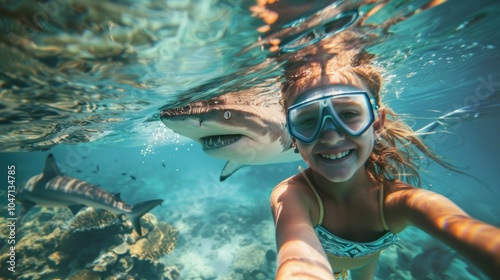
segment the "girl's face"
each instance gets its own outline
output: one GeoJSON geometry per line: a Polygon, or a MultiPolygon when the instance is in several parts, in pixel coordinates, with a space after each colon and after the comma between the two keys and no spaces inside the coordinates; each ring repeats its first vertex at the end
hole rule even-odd
{"type": "MultiPolygon", "coordinates": [[[[295,139],[293,139],[296,146],[305,162],[310,166],[312,170],[331,182],[343,182],[352,178],[360,169],[364,169],[365,163],[372,152],[374,146],[374,142],[383,128],[383,123],[385,119],[385,111],[380,108],[377,115],[376,112],[374,123],[362,134],[358,136],[351,136],[340,129],[335,127],[331,119],[327,119],[325,124],[314,141],[308,144],[295,139]]],[[[369,97],[373,97],[369,91],[364,86],[342,85],[338,85],[339,93],[347,91],[363,91],[368,93],[369,97]]],[[[308,97],[301,95],[300,100],[308,97]]],[[[315,94],[312,92],[305,95],[315,94]]]]}

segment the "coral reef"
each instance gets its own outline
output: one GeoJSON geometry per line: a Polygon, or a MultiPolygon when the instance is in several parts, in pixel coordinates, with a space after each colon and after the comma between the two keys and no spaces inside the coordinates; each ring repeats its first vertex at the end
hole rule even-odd
{"type": "MultiPolygon", "coordinates": [[[[106,244],[114,244],[121,238],[120,233],[127,232],[131,232],[132,228],[128,220],[121,221],[118,217],[111,212],[100,209],[87,208],[80,211],[69,223],[66,230],[62,235],[60,241],[61,249],[70,254],[76,253],[87,247],[86,252],[93,249],[88,249],[89,244],[99,243],[95,245],[106,244]],[[77,242],[80,240],[85,240],[85,242],[77,242]]],[[[93,254],[99,253],[98,251],[93,254]]],[[[97,245],[97,250],[99,250],[97,245]]]]}
{"type": "Polygon", "coordinates": [[[136,243],[129,246],[130,255],[137,258],[141,260],[155,261],[164,255],[170,253],[175,247],[176,235],[176,231],[173,227],[168,225],[164,223],[160,223],[150,231],[145,238],[139,239],[136,243]]]}
{"type": "MultiPolygon", "coordinates": [[[[174,266],[168,266],[160,262],[160,258],[172,252],[177,241],[177,231],[174,227],[163,222],[158,222],[154,215],[148,213],[141,218],[143,228],[141,237],[134,231],[130,221],[124,217],[119,217],[108,211],[90,208],[81,211],[73,218],[68,209],[54,208],[41,208],[27,216],[24,225],[18,229],[18,237],[15,245],[16,259],[15,272],[8,271],[2,266],[0,273],[0,279],[69,279],[73,280],[90,279],[116,280],[121,279],[161,279],[172,280],[179,279],[180,275],[179,269],[174,266]]],[[[8,257],[6,253],[2,252],[0,262],[5,263],[8,257]]],[[[7,233],[0,230],[0,236],[3,240],[7,233]]]]}
{"type": "MultiPolygon", "coordinates": [[[[267,217],[260,211],[261,205],[248,204],[229,206],[217,203],[195,215],[180,215],[175,210],[170,213],[162,213],[161,219],[176,222],[176,228],[147,213],[141,220],[141,237],[134,231],[130,221],[106,211],[89,208],[82,210],[74,217],[68,209],[35,208],[26,217],[26,222],[18,231],[19,236],[16,251],[18,256],[15,274],[5,270],[0,272],[0,279],[100,279],[104,280],[135,279],[159,279],[172,280],[181,279],[196,280],[219,279],[270,279],[274,278],[276,253],[274,237],[274,225],[269,213],[267,217]]],[[[0,237],[5,237],[6,233],[0,228],[0,237]]]]}

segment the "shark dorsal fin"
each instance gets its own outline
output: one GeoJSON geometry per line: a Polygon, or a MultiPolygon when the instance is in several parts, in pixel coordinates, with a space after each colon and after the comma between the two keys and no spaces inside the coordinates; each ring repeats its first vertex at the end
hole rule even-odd
{"type": "Polygon", "coordinates": [[[123,202],[123,200],[121,198],[121,194],[119,193],[117,193],[113,195],[114,199],[117,201],[123,202]]]}
{"type": "Polygon", "coordinates": [[[62,176],[63,174],[58,167],[54,157],[53,154],[49,154],[47,157],[43,173],[44,180],[49,180],[53,178],[58,176],[62,176]]]}
{"type": "Polygon", "coordinates": [[[220,175],[220,180],[221,182],[228,178],[229,177],[235,172],[246,165],[243,165],[235,161],[228,161],[224,167],[220,175]]]}

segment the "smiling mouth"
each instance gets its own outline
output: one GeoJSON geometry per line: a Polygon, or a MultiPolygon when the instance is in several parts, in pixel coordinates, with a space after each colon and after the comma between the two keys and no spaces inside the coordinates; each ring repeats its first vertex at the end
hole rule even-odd
{"type": "Polygon", "coordinates": [[[344,158],[348,156],[352,153],[353,150],[348,150],[334,154],[320,154],[320,158],[321,157],[325,159],[332,160],[339,160],[344,158]]]}
{"type": "Polygon", "coordinates": [[[243,135],[239,134],[233,134],[231,135],[216,135],[204,137],[200,139],[202,142],[203,150],[209,150],[216,149],[230,145],[234,143],[243,137],[243,135]]]}

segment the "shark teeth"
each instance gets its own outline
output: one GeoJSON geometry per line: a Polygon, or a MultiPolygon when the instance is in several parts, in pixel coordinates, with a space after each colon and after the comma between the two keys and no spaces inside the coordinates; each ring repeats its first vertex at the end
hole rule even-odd
{"type": "Polygon", "coordinates": [[[203,144],[203,148],[204,150],[208,150],[220,148],[231,144],[234,143],[240,139],[241,139],[242,135],[217,135],[215,136],[209,136],[201,138],[203,144]]]}
{"type": "Polygon", "coordinates": [[[320,154],[323,158],[331,160],[336,160],[341,159],[347,156],[351,153],[351,150],[345,150],[347,151],[337,153],[335,154],[320,154]]]}

